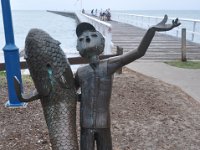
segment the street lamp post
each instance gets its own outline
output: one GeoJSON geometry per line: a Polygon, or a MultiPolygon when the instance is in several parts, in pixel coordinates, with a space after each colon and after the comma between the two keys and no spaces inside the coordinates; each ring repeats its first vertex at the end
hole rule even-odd
{"type": "Polygon", "coordinates": [[[2,11],[4,26],[5,36],[6,44],[3,49],[4,53],[5,64],[6,68],[6,73],[8,88],[8,95],[9,99],[6,104],[7,107],[18,107],[25,106],[25,103],[22,103],[19,101],[15,92],[13,77],[16,76],[20,81],[20,82],[22,81],[21,78],[20,63],[19,58],[19,49],[17,48],[15,44],[13,31],[12,20],[11,9],[10,4],[10,0],[1,0],[2,7],[2,11]]]}

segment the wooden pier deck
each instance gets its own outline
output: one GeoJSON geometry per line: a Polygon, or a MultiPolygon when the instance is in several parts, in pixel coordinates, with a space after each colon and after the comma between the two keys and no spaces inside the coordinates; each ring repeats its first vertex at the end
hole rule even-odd
{"type": "MultiPolygon", "coordinates": [[[[165,34],[157,33],[156,34],[145,55],[140,59],[145,60],[154,60],[159,61],[176,60],[180,60],[181,58],[181,39],[171,36],[165,34]]],[[[125,53],[126,52],[137,48],[144,35],[146,31],[146,30],[127,24],[114,21],[109,21],[109,22],[112,26],[112,40],[115,46],[119,46],[123,48],[125,53]]],[[[190,60],[200,60],[200,44],[198,44],[191,42],[187,41],[187,59],[190,60]]]]}
{"type": "MultiPolygon", "coordinates": [[[[144,60],[167,61],[168,60],[180,60],[181,58],[181,39],[171,36],[168,35],[164,33],[159,33],[157,32],[152,41],[145,55],[145,56],[139,59],[144,60]]],[[[131,25],[114,21],[109,21],[109,22],[112,26],[112,40],[114,44],[114,46],[119,46],[123,48],[124,49],[124,53],[126,52],[137,48],[144,35],[146,31],[147,30],[131,25]]],[[[187,49],[187,53],[186,55],[188,60],[200,60],[200,44],[195,43],[187,41],[186,45],[187,49]]],[[[70,15],[71,17],[71,13],[65,12],[56,12],[50,11],[54,13],[68,17],[70,15]]],[[[116,47],[113,47],[113,52],[116,53],[116,47]]],[[[93,17],[97,19],[99,19],[98,17],[92,16],[93,17]]],[[[91,16],[90,14],[87,15],[91,16]]],[[[77,17],[74,18],[77,19],[77,17]]]]}

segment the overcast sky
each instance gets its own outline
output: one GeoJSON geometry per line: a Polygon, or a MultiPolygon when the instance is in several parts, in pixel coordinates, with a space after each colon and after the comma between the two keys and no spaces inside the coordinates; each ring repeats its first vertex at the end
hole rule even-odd
{"type": "MultiPolygon", "coordinates": [[[[93,9],[104,9],[109,8],[112,10],[164,10],[200,10],[200,0],[82,0],[82,7],[88,10],[93,9]]],[[[11,2],[12,9],[17,10],[77,10],[81,8],[81,0],[10,0],[11,2]]]]}

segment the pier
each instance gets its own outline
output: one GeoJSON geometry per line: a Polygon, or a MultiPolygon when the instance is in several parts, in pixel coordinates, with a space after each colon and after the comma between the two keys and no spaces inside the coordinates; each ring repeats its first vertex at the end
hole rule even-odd
{"type": "MultiPolygon", "coordinates": [[[[77,24],[81,22],[88,22],[94,25],[97,30],[101,32],[104,36],[106,41],[105,44],[105,52],[106,58],[112,56],[118,55],[122,52],[117,51],[117,47],[123,48],[123,53],[133,50],[137,48],[145,33],[147,29],[146,29],[132,25],[127,20],[123,18],[122,22],[115,21],[122,16],[114,16],[112,21],[102,21],[97,17],[86,14],[72,12],[68,12],[52,11],[48,10],[49,13],[53,13],[59,15],[72,18],[76,20],[77,24]],[[126,21],[128,23],[122,23],[126,21]]],[[[156,33],[145,55],[139,60],[161,61],[159,62],[174,60],[182,60],[183,40],[181,36],[177,37],[170,35],[166,33],[156,33]]],[[[186,56],[187,60],[200,60],[200,43],[196,43],[185,39],[185,43],[186,56]]],[[[82,62],[86,62],[80,58],[70,58],[73,64],[79,64],[82,62]]],[[[27,68],[26,63],[21,61],[21,69],[27,68]]],[[[0,67],[0,71],[5,69],[5,64],[1,62],[0,67]]],[[[193,40],[195,34],[200,35],[198,32],[193,32],[189,31],[192,35],[193,40]]],[[[159,22],[163,18],[159,17],[155,17],[156,21],[159,22]]],[[[198,23],[200,23],[200,21],[194,20],[194,27],[198,23]]],[[[144,25],[143,21],[141,27],[150,26],[149,24],[144,25]]],[[[180,32],[180,29],[177,29],[176,33],[180,32]]],[[[149,16],[149,20],[153,17],[149,16]]],[[[140,17],[144,18],[144,16],[139,16],[140,17]]],[[[192,30],[195,31],[195,28],[192,30]]],[[[136,17],[138,18],[138,14],[136,17]]],[[[185,21],[184,19],[181,20],[185,21]]],[[[192,22],[191,20],[188,21],[192,22]]]]}
{"type": "MultiPolygon", "coordinates": [[[[117,45],[123,49],[123,53],[133,50],[137,48],[145,33],[147,29],[142,28],[137,26],[126,23],[121,22],[113,20],[111,21],[102,21],[97,17],[85,14],[80,13],[70,12],[50,11],[48,9],[48,12],[63,16],[72,18],[76,20],[77,24],[81,22],[88,22],[94,25],[97,30],[101,32],[104,36],[106,41],[105,52],[106,58],[112,56],[118,55],[122,52],[117,51],[117,45]]],[[[145,55],[139,60],[161,61],[159,62],[174,60],[181,60],[183,43],[182,42],[182,37],[177,37],[170,35],[166,33],[156,33],[145,55]]],[[[185,39],[185,43],[186,55],[187,60],[200,60],[200,43],[196,43],[185,39]]],[[[86,61],[79,57],[75,58],[70,58],[70,62],[72,59],[72,64],[80,64],[86,61]]],[[[21,61],[21,69],[27,68],[26,63],[21,61]]],[[[0,70],[5,70],[5,66],[3,62],[0,65],[0,70]]],[[[156,18],[158,23],[163,18],[156,18]]]]}
{"type": "MultiPolygon", "coordinates": [[[[115,54],[116,50],[116,46],[120,46],[123,50],[124,53],[137,48],[145,33],[147,29],[146,29],[139,27],[130,24],[117,21],[115,20],[119,19],[119,16],[114,16],[112,21],[100,21],[98,17],[93,16],[86,14],[76,13],[75,18],[76,19],[77,19],[77,17],[80,22],[86,21],[84,22],[89,22],[94,25],[96,29],[102,33],[106,38],[107,42],[107,48],[108,50],[110,46],[112,50],[115,54]],[[110,45],[108,44],[111,43],[110,45]]],[[[166,33],[156,33],[156,34],[151,43],[145,55],[140,60],[166,61],[175,60],[181,60],[183,44],[185,44],[186,50],[186,56],[187,60],[200,60],[200,44],[184,39],[187,42],[182,43],[183,37],[177,35],[182,32],[181,29],[177,29],[176,33],[177,37],[170,35],[166,33]]],[[[57,14],[62,15],[67,17],[68,15],[73,16],[75,16],[70,14],[72,13],[64,12],[51,12],[57,14]]],[[[156,19],[157,23],[163,19],[161,17],[157,17],[153,19],[156,19]]],[[[198,33],[193,32],[192,38],[193,37],[194,39],[194,34],[200,34],[198,33]]],[[[149,16],[149,20],[153,18],[149,16]]],[[[173,19],[169,18],[170,22],[173,19]]],[[[146,24],[145,26],[151,26],[147,24],[146,24]]],[[[129,22],[131,21],[127,21],[125,22],[129,22]]],[[[186,20],[181,19],[184,21],[186,20]]],[[[197,22],[196,20],[195,23],[197,22]]]]}
{"type": "MultiPolygon", "coordinates": [[[[170,60],[180,60],[181,58],[181,49],[182,45],[181,42],[181,38],[174,37],[166,34],[160,33],[156,33],[156,34],[145,55],[140,59],[145,60],[165,61],[170,60]]],[[[109,22],[112,26],[112,41],[114,44],[119,46],[123,48],[125,53],[126,52],[137,48],[144,35],[146,31],[146,29],[144,29],[131,25],[114,21],[109,21],[109,22]]],[[[198,44],[193,42],[187,41],[186,43],[187,55],[187,59],[190,60],[200,60],[200,44],[198,44]]]]}

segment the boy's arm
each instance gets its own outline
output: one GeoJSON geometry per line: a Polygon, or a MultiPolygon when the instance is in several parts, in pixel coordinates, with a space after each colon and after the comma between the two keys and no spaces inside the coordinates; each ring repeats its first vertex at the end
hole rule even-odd
{"type": "Polygon", "coordinates": [[[80,102],[81,102],[81,93],[79,93],[80,84],[78,74],[78,70],[75,75],[75,85],[77,92],[77,101],[80,102]]]}
{"type": "Polygon", "coordinates": [[[179,21],[178,19],[174,20],[173,20],[171,24],[166,24],[166,23],[168,19],[167,15],[165,15],[163,20],[159,23],[158,24],[153,26],[148,29],[141,42],[137,49],[131,51],[124,54],[125,55],[114,57],[115,58],[110,58],[108,62],[108,69],[110,73],[114,73],[117,69],[134,61],[145,55],[146,52],[154,36],[156,31],[160,32],[164,31],[168,31],[180,25],[179,21]]]}

